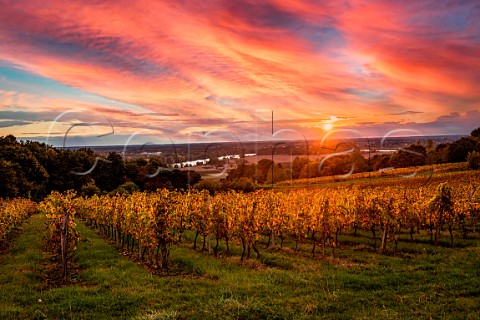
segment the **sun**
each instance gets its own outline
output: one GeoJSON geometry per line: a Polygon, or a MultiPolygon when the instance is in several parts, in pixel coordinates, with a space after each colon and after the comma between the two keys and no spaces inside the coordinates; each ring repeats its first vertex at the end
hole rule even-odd
{"type": "Polygon", "coordinates": [[[333,127],[333,124],[331,123],[326,123],[323,125],[323,129],[326,131],[330,131],[333,127]]]}

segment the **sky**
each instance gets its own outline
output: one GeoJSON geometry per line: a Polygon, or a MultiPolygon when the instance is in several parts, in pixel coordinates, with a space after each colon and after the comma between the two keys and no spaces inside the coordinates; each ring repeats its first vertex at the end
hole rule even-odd
{"type": "Polygon", "coordinates": [[[32,139],[55,145],[93,145],[264,140],[273,139],[321,139],[327,136],[378,137],[389,135],[466,135],[480,124],[480,2],[464,0],[387,1],[373,0],[270,0],[262,1],[210,0],[148,1],[144,0],[86,1],[10,1],[0,0],[0,136],[12,134],[23,140],[32,139]]]}

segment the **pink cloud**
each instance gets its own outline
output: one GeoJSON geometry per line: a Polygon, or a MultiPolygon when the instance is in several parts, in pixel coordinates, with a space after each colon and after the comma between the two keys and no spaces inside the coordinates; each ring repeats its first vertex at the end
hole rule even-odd
{"type": "MultiPolygon", "coordinates": [[[[174,120],[182,132],[207,124],[209,119],[228,118],[230,124],[251,121],[255,110],[273,109],[278,119],[299,119],[334,116],[351,118],[344,125],[355,125],[355,121],[381,123],[398,121],[424,123],[436,122],[440,116],[457,111],[478,110],[480,98],[478,83],[480,79],[480,21],[474,17],[480,12],[478,5],[468,3],[455,5],[447,1],[394,2],[357,0],[353,1],[325,1],[318,3],[291,0],[251,1],[196,1],[190,2],[128,1],[79,3],[54,0],[47,2],[35,0],[21,3],[4,3],[0,15],[0,60],[23,67],[29,71],[93,94],[137,106],[139,110],[176,115],[174,120]]],[[[133,121],[131,114],[104,106],[77,102],[93,112],[106,113],[124,126],[133,121]]],[[[142,121],[130,126],[157,125],[166,121],[146,114],[133,117],[142,121]]],[[[25,99],[25,107],[43,108],[25,99]]]]}

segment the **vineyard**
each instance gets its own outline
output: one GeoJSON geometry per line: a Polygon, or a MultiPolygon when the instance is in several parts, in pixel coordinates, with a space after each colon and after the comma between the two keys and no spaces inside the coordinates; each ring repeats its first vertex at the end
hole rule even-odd
{"type": "Polygon", "coordinates": [[[54,192],[38,204],[24,199],[1,200],[2,242],[8,242],[12,249],[0,256],[0,319],[99,319],[114,318],[149,319],[217,318],[244,319],[275,318],[289,319],[334,318],[348,319],[357,318],[393,319],[404,318],[458,318],[459,313],[467,319],[478,318],[479,259],[478,252],[480,201],[480,179],[473,171],[451,172],[446,171],[429,176],[348,181],[319,187],[266,189],[251,193],[228,192],[211,194],[206,191],[170,191],[163,189],[151,193],[139,192],[128,195],[80,197],[73,192],[62,193],[54,192]]]}
{"type": "Polygon", "coordinates": [[[421,176],[431,176],[434,174],[441,174],[445,173],[465,170],[467,167],[467,163],[447,163],[445,164],[439,164],[424,166],[417,166],[402,168],[388,168],[371,172],[366,172],[332,176],[326,176],[314,178],[305,178],[293,180],[287,180],[277,183],[277,186],[303,185],[307,186],[309,185],[324,184],[329,182],[350,181],[370,179],[373,181],[378,182],[375,178],[411,178],[421,176]]]}
{"type": "Polygon", "coordinates": [[[268,246],[277,244],[283,246],[286,239],[294,243],[294,250],[298,250],[298,244],[310,244],[312,256],[320,248],[322,257],[328,254],[335,255],[335,250],[343,248],[338,236],[346,233],[355,235],[359,231],[370,233],[373,240],[373,249],[383,253],[396,254],[401,235],[407,235],[412,242],[418,234],[427,234],[436,246],[443,235],[448,237],[450,246],[455,246],[455,237],[467,237],[469,233],[477,233],[480,208],[479,179],[468,174],[458,175],[444,175],[441,184],[438,180],[400,179],[389,181],[390,186],[375,187],[345,186],[325,188],[286,190],[264,190],[251,193],[228,192],[211,195],[205,191],[192,191],[184,193],[162,189],[155,193],[135,193],[125,196],[94,196],[89,198],[55,195],[50,196],[46,203],[52,202],[58,204],[51,206],[42,205],[43,211],[53,218],[52,223],[59,226],[58,214],[52,213],[62,207],[57,203],[67,203],[72,215],[80,218],[110,237],[125,250],[137,254],[138,258],[168,270],[168,258],[171,245],[182,241],[182,237],[187,231],[194,234],[193,247],[211,251],[217,256],[220,242],[224,242],[225,253],[229,255],[231,244],[241,246],[241,260],[250,257],[253,250],[259,257],[261,241],[268,246]]]}
{"type": "Polygon", "coordinates": [[[29,216],[35,212],[36,204],[35,202],[25,199],[18,198],[20,199],[4,200],[0,199],[0,248],[4,247],[8,241],[12,234],[29,216]]]}

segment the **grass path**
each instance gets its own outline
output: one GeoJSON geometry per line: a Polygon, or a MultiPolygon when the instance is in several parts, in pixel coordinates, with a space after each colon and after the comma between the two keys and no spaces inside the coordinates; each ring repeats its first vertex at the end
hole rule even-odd
{"type": "Polygon", "coordinates": [[[0,256],[0,319],[17,318],[27,318],[26,309],[30,309],[34,312],[29,314],[31,318],[41,315],[40,307],[38,300],[40,297],[39,292],[41,288],[41,267],[42,256],[38,234],[40,233],[39,224],[41,224],[41,220],[39,216],[33,216],[29,222],[24,225],[24,229],[12,248],[8,254],[0,256]]]}
{"type": "Polygon", "coordinates": [[[343,260],[353,262],[347,265],[340,263],[335,264],[296,256],[264,251],[264,261],[286,268],[269,267],[255,259],[242,266],[236,257],[217,259],[181,246],[172,249],[172,260],[202,276],[154,276],[122,255],[79,221],[78,228],[82,237],[75,257],[80,270],[75,278],[78,282],[56,288],[47,288],[43,281],[45,257],[41,249],[41,241],[44,228],[44,216],[35,214],[25,226],[8,253],[0,256],[0,319],[333,319],[480,319],[480,251],[478,245],[461,249],[435,248],[426,244],[412,245],[412,254],[407,260],[353,249],[340,252],[343,260]]]}

